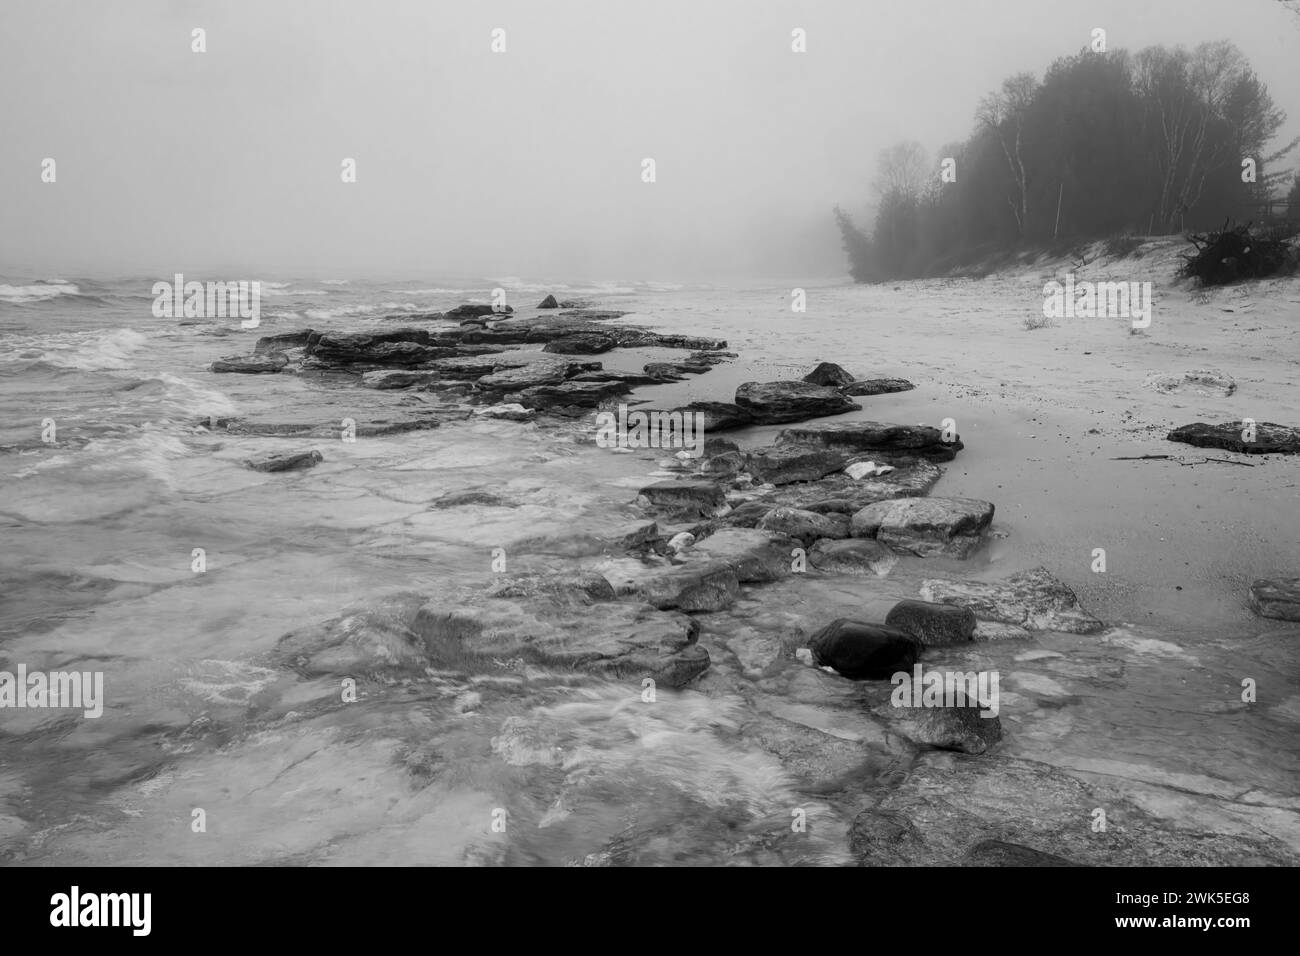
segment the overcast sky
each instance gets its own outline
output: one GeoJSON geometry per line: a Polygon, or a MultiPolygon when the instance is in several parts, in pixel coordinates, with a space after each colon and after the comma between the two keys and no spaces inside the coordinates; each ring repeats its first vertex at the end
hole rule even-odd
{"type": "Polygon", "coordinates": [[[177,0],[0,0],[0,272],[12,275],[207,274],[341,277],[458,275],[650,278],[838,274],[845,268],[831,206],[864,207],[877,151],[902,138],[917,138],[930,150],[968,135],[977,99],[1015,71],[1042,73],[1052,60],[1083,48],[1093,27],[1106,28],[1110,49],[1231,39],[1243,50],[1288,116],[1285,139],[1300,134],[1300,15],[1275,0],[648,0],[502,0],[177,0]],[[791,30],[807,30],[807,53],[791,53],[791,30]],[[191,53],[192,28],[206,29],[207,53],[191,53]],[[44,157],[57,160],[57,183],[39,180],[44,157]],[[343,158],[356,159],[357,183],[340,182],[343,158]],[[644,157],[657,161],[657,183],[640,180],[644,157]],[[506,30],[506,53],[491,53],[492,29],[506,30]]]}

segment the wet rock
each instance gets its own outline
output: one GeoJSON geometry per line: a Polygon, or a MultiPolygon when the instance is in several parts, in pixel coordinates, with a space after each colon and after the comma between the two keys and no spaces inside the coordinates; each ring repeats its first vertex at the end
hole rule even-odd
{"type": "Polygon", "coordinates": [[[520,392],[535,386],[557,384],[583,371],[601,370],[601,363],[579,362],[562,359],[540,359],[517,367],[495,371],[478,379],[477,387],[481,390],[499,392],[520,392]]]}
{"type": "Polygon", "coordinates": [[[716,611],[724,609],[734,603],[739,593],[739,579],[736,571],[725,562],[700,560],[674,566],[630,568],[621,566],[617,572],[611,571],[606,575],[619,597],[631,597],[660,610],[677,609],[684,611],[716,611]]]}
{"type": "Polygon", "coordinates": [[[776,506],[769,502],[763,501],[750,501],[740,504],[722,518],[727,524],[737,528],[755,528],[764,516],[776,506]]]}
{"type": "Polygon", "coordinates": [[[610,399],[627,393],[631,389],[619,381],[604,382],[579,381],[575,379],[554,384],[539,385],[524,389],[516,393],[506,393],[504,397],[511,402],[520,403],[538,410],[544,410],[579,418],[588,410],[599,407],[610,399]]]}
{"type": "Polygon", "coordinates": [[[974,612],[968,608],[955,605],[908,600],[904,600],[895,605],[886,616],[885,623],[911,634],[928,646],[964,643],[973,640],[977,622],[974,612]]]}
{"type": "Polygon", "coordinates": [[[913,847],[921,844],[922,838],[916,826],[903,815],[899,813],[870,809],[862,812],[855,818],[850,831],[850,849],[863,866],[883,867],[888,866],[914,866],[916,855],[913,847]]]}
{"type": "Polygon", "coordinates": [[[539,309],[555,309],[559,308],[559,304],[553,294],[548,294],[537,307],[539,309]]]}
{"type": "Polygon", "coordinates": [[[1082,609],[1075,594],[1042,566],[1034,569],[1014,574],[1001,583],[928,579],[922,583],[921,596],[928,601],[958,605],[970,608],[979,620],[1014,625],[1032,631],[1048,630],[1079,634],[1096,633],[1105,629],[1105,624],[1082,609]]]}
{"type": "Polygon", "coordinates": [[[257,455],[245,460],[245,464],[252,470],[262,472],[279,472],[308,469],[323,461],[323,456],[318,450],[294,451],[269,452],[257,455]]]}
{"type": "Polygon", "coordinates": [[[776,534],[763,530],[752,530],[740,528],[723,528],[695,542],[692,554],[700,558],[723,563],[732,568],[741,583],[754,583],[774,581],[791,574],[792,554],[797,542],[782,534],[776,534]]]}
{"type": "Polygon", "coordinates": [[[530,356],[521,355],[485,354],[483,355],[460,355],[436,360],[428,364],[427,369],[451,378],[464,379],[475,379],[505,369],[525,367],[535,360],[530,356]]]}
{"type": "Polygon", "coordinates": [[[696,539],[694,535],[689,532],[680,532],[668,539],[667,546],[668,549],[678,554],[689,550],[695,543],[696,539]]]}
{"type": "Polygon", "coordinates": [[[592,571],[579,571],[567,573],[519,574],[500,577],[488,587],[488,596],[500,598],[535,598],[546,596],[557,603],[583,605],[616,599],[614,589],[602,575],[592,571]]]}
{"type": "Polygon", "coordinates": [[[367,372],[362,375],[362,383],[364,387],[382,390],[400,389],[415,386],[425,386],[438,381],[438,373],[432,372],[409,370],[388,369],[367,372]]]}
{"type": "Polygon", "coordinates": [[[897,563],[897,557],[886,547],[875,540],[863,538],[849,538],[841,540],[818,539],[808,552],[809,563],[818,570],[831,573],[872,574],[884,577],[897,563]]]}
{"type": "Polygon", "coordinates": [[[914,384],[907,380],[894,378],[884,378],[880,379],[858,380],[843,386],[841,390],[844,394],[852,396],[869,396],[911,390],[915,388],[914,384]]]}
{"type": "Polygon", "coordinates": [[[817,480],[842,469],[849,457],[845,452],[823,446],[806,446],[789,443],[764,448],[749,454],[746,460],[746,469],[757,481],[779,485],[817,480]]]}
{"type": "Polygon", "coordinates": [[[688,357],[687,362],[692,365],[701,365],[714,366],[738,357],[736,353],[721,351],[714,351],[703,350],[692,352],[688,357]]]}
{"type": "Polygon", "coordinates": [[[898,465],[900,459],[921,458],[933,462],[952,460],[964,446],[958,435],[950,442],[944,442],[942,430],[929,426],[856,421],[852,422],[815,423],[782,430],[777,437],[777,443],[788,442],[823,445],[858,452],[869,452],[876,460],[898,465]]]}
{"type": "Polygon", "coordinates": [[[747,382],[738,387],[734,402],[748,412],[757,424],[772,424],[794,422],[861,409],[860,405],[851,401],[834,388],[798,381],[767,382],[747,382]]]}
{"type": "Polygon", "coordinates": [[[854,461],[843,470],[846,476],[855,480],[871,477],[877,477],[891,473],[896,470],[894,466],[877,464],[871,460],[865,461],[854,461]]]}
{"type": "Polygon", "coordinates": [[[962,860],[964,866],[991,867],[1070,867],[1079,865],[1073,861],[1018,844],[997,840],[985,840],[976,844],[967,851],[962,860]]]}
{"type": "Polygon", "coordinates": [[[684,380],[684,368],[677,363],[656,362],[644,365],[644,373],[658,382],[675,382],[684,380]]]}
{"type": "Polygon", "coordinates": [[[1250,588],[1250,605],[1261,617],[1300,622],[1300,578],[1280,579],[1263,579],[1254,581],[1250,588]]]}
{"type": "MultiPolygon", "coordinates": [[[[629,348],[668,348],[699,351],[715,351],[724,350],[728,343],[724,340],[672,334],[668,335],[655,333],[640,329],[628,328],[610,329],[610,334],[615,336],[620,347],[629,348]]],[[[609,313],[614,317],[626,313],[609,313]]]]}
{"type": "Polygon", "coordinates": [[[260,337],[254,347],[254,354],[261,354],[269,352],[277,352],[293,348],[305,348],[314,332],[309,329],[292,332],[260,337]]]}
{"type": "Polygon", "coordinates": [[[512,313],[514,309],[507,305],[499,310],[488,304],[463,304],[450,310],[444,314],[445,319],[458,322],[468,318],[486,317],[512,313]]]}
{"type": "Polygon", "coordinates": [[[517,422],[530,422],[536,418],[536,411],[517,403],[508,403],[477,408],[474,413],[476,417],[517,422]]]}
{"type": "Polygon", "coordinates": [[[820,514],[793,508],[778,507],[771,510],[757,523],[756,528],[760,530],[776,532],[790,536],[806,547],[810,545],[819,538],[840,539],[849,537],[850,528],[847,516],[836,514],[820,514]]]}
{"type": "Polygon", "coordinates": [[[1168,433],[1167,440],[1184,443],[1199,447],[1216,448],[1247,454],[1267,454],[1271,453],[1292,454],[1300,453],[1300,428],[1265,422],[1255,423],[1253,440],[1247,441],[1242,438],[1248,426],[1239,421],[1215,425],[1200,422],[1179,427],[1168,433]]]}
{"type": "Polygon", "coordinates": [[[634,387],[642,385],[655,384],[656,380],[649,376],[642,373],[611,369],[600,369],[581,372],[574,376],[568,381],[577,382],[588,382],[621,383],[627,387],[629,391],[634,387]]]}
{"type": "Polygon", "coordinates": [[[639,499],[644,506],[653,508],[671,517],[690,518],[714,516],[725,504],[725,494],[720,486],[710,481],[700,480],[665,480],[644,487],[640,490],[639,499]]]}
{"type": "Polygon", "coordinates": [[[857,680],[888,680],[899,671],[910,672],[921,652],[921,643],[911,635],[893,628],[843,619],[836,619],[811,636],[808,642],[815,663],[819,666],[829,666],[845,677],[857,680]]]}
{"type": "Polygon", "coordinates": [[[465,491],[444,495],[430,503],[429,508],[434,509],[441,509],[465,506],[505,507],[517,507],[516,504],[493,493],[480,491],[465,491]]]}
{"type": "Polygon", "coordinates": [[[210,365],[210,370],[215,373],[271,374],[279,372],[287,366],[289,361],[287,356],[280,352],[268,351],[260,355],[248,356],[228,356],[215,361],[210,365]]]}
{"type": "Polygon", "coordinates": [[[614,339],[608,335],[594,334],[576,334],[561,337],[548,342],[543,348],[543,352],[566,354],[600,354],[611,350],[617,346],[614,339]]]}
{"type": "Polygon", "coordinates": [[[875,709],[876,714],[890,721],[890,729],[901,734],[918,745],[976,755],[983,754],[1002,738],[1002,726],[996,712],[982,717],[982,706],[974,703],[936,706],[920,706],[922,688],[908,675],[916,703],[911,706],[895,706],[891,703],[882,705],[875,709]]]}
{"type": "Polygon", "coordinates": [[[802,381],[821,386],[840,388],[850,384],[857,379],[836,363],[822,362],[815,367],[811,372],[803,377],[802,381]]]}
{"type": "Polygon", "coordinates": [[[712,433],[745,427],[754,423],[754,418],[748,411],[735,404],[701,401],[692,403],[674,410],[685,413],[702,413],[706,433],[712,433]]]}
{"type": "Polygon", "coordinates": [[[701,462],[699,468],[701,473],[716,478],[733,478],[745,472],[748,464],[746,456],[736,451],[713,454],[701,462]]]}
{"type": "Polygon", "coordinates": [[[851,522],[852,535],[856,537],[872,537],[896,551],[923,557],[945,556],[965,558],[981,544],[981,533],[990,525],[995,507],[990,503],[973,499],[932,497],[928,498],[913,497],[872,503],[853,515],[851,522]]]}
{"type": "Polygon", "coordinates": [[[1230,376],[1214,370],[1202,369],[1179,374],[1162,374],[1153,376],[1144,383],[1147,387],[1165,393],[1186,393],[1222,397],[1231,396],[1237,389],[1236,383],[1230,376]]]}

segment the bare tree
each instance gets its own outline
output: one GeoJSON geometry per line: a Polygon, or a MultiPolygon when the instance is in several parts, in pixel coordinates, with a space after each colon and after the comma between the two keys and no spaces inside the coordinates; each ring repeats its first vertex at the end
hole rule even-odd
{"type": "Polygon", "coordinates": [[[1031,73],[1020,73],[1004,81],[1000,92],[987,95],[980,102],[976,115],[977,122],[997,135],[1018,193],[1017,197],[1007,197],[1022,237],[1026,235],[1029,212],[1029,186],[1024,154],[1024,131],[1028,110],[1037,86],[1036,81],[1031,73]]]}
{"type": "Polygon", "coordinates": [[[924,147],[917,141],[903,141],[881,151],[877,163],[877,175],[872,185],[878,196],[883,197],[892,193],[910,199],[917,199],[923,194],[927,181],[932,175],[924,147]]]}

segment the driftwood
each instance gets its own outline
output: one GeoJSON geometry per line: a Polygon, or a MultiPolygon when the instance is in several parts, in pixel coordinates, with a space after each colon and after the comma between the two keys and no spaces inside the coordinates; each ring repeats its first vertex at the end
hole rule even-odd
{"type": "Polygon", "coordinates": [[[1111,458],[1110,460],[1119,461],[1171,460],[1175,460],[1181,466],[1189,466],[1204,463],[1216,462],[1251,467],[1255,467],[1255,463],[1219,458],[1203,458],[1199,461],[1185,461],[1170,455],[1142,455],[1140,456],[1128,456],[1111,458]]]}
{"type": "Polygon", "coordinates": [[[1195,254],[1183,254],[1184,263],[1179,270],[1179,276],[1194,278],[1202,286],[1228,284],[1239,280],[1263,277],[1293,270],[1297,264],[1297,253],[1287,241],[1271,239],[1250,234],[1251,223],[1230,228],[1226,220],[1221,231],[1202,234],[1190,234],[1187,239],[1197,248],[1195,254]]]}

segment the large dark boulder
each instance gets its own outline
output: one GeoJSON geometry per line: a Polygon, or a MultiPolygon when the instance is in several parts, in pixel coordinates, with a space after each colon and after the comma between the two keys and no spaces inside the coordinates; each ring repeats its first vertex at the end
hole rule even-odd
{"type": "Polygon", "coordinates": [[[803,377],[802,381],[817,385],[841,388],[857,380],[854,376],[835,363],[822,362],[807,375],[803,377]]]}
{"type": "Polygon", "coordinates": [[[443,315],[445,319],[459,322],[466,319],[513,313],[513,308],[508,305],[497,311],[492,305],[482,304],[464,304],[451,309],[443,315]]]}
{"type": "Polygon", "coordinates": [[[843,676],[858,680],[889,680],[897,672],[910,672],[922,652],[921,642],[906,632],[886,626],[857,622],[846,619],[837,619],[814,634],[808,642],[815,664],[831,667],[843,676]]]}
{"type": "Polygon", "coordinates": [[[1254,426],[1253,440],[1247,441],[1244,436],[1249,434],[1246,425],[1238,421],[1214,425],[1199,422],[1174,428],[1167,436],[1167,440],[1184,443],[1199,447],[1216,448],[1247,454],[1266,454],[1270,453],[1293,454],[1300,453],[1300,428],[1259,421],[1254,426]]]}
{"type": "Polygon", "coordinates": [[[548,294],[537,307],[539,309],[555,309],[559,308],[559,304],[553,294],[548,294]]]}

